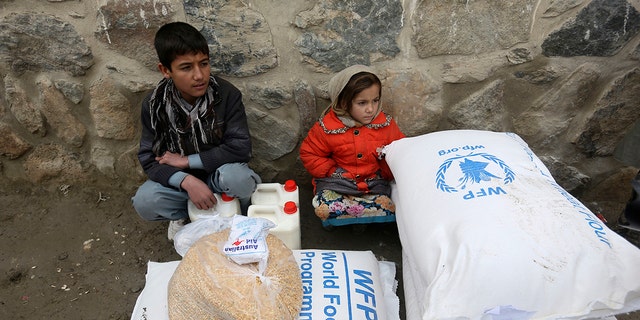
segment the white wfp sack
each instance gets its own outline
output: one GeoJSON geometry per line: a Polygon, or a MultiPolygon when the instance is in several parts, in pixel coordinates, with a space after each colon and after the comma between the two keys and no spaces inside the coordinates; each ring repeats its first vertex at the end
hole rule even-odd
{"type": "Polygon", "coordinates": [[[575,319],[603,317],[640,309],[640,250],[608,228],[590,211],[555,182],[548,170],[521,138],[514,134],[469,130],[451,130],[398,140],[385,148],[386,158],[396,180],[392,196],[397,207],[397,222],[403,250],[403,276],[408,319],[575,319]]]}
{"type": "Polygon", "coordinates": [[[378,261],[372,251],[313,250],[292,250],[300,269],[303,291],[302,305],[299,320],[315,319],[392,320],[399,320],[399,300],[395,293],[397,285],[395,278],[395,266],[392,262],[378,261]]]}

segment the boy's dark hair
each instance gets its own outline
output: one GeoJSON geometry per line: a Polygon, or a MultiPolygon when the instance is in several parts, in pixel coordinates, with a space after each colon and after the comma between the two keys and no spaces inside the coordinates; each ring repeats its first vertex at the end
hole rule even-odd
{"type": "Polygon", "coordinates": [[[364,71],[354,74],[350,79],[338,96],[336,105],[335,107],[336,111],[349,112],[352,106],[351,102],[357,94],[377,83],[380,89],[379,96],[381,96],[381,91],[382,87],[380,79],[374,74],[369,72],[364,71]]]}
{"type": "Polygon", "coordinates": [[[209,49],[207,41],[201,33],[195,28],[189,24],[182,22],[173,22],[163,25],[155,34],[154,44],[160,63],[171,71],[171,64],[177,56],[190,53],[201,53],[209,55],[209,49]]]}

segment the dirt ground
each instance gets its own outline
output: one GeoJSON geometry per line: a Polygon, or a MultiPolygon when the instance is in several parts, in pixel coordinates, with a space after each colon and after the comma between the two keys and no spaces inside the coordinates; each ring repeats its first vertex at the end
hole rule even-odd
{"type": "MultiPolygon", "coordinates": [[[[64,185],[49,187],[2,183],[0,190],[0,319],[130,319],[135,302],[145,283],[145,274],[148,260],[162,262],[176,260],[180,258],[166,237],[167,222],[143,222],[132,209],[130,199],[135,190],[109,187],[64,185]]],[[[401,283],[397,293],[403,302],[401,256],[401,248],[395,224],[371,225],[364,234],[354,235],[349,228],[341,228],[331,232],[324,231],[312,213],[310,203],[311,191],[303,188],[300,192],[303,248],[357,250],[372,250],[380,260],[394,261],[397,267],[396,279],[401,283]]],[[[640,314],[617,316],[622,320],[640,319],[640,314]]],[[[638,245],[638,234],[624,233],[627,237],[638,245]]],[[[404,319],[404,305],[401,303],[401,318],[404,319]]]]}

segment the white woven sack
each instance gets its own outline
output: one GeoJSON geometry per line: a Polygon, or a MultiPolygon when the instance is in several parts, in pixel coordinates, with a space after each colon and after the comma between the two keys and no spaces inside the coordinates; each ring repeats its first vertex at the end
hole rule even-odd
{"type": "Polygon", "coordinates": [[[386,158],[396,179],[392,196],[397,207],[397,222],[403,250],[403,275],[406,301],[412,301],[407,313],[408,319],[575,319],[603,317],[640,309],[640,250],[611,230],[583,205],[557,184],[544,165],[521,138],[514,134],[471,130],[451,130],[398,140],[385,148],[386,158]]]}
{"type": "Polygon", "coordinates": [[[387,320],[399,320],[399,300],[395,292],[397,284],[395,280],[395,266],[392,262],[378,261],[372,251],[354,251],[306,249],[292,251],[300,269],[303,290],[302,305],[298,320],[317,319],[343,319],[364,320],[368,319],[387,320]]]}

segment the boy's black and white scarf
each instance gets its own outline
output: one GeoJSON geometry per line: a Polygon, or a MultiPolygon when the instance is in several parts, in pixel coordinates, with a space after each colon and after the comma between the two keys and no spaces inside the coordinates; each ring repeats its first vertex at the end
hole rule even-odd
{"type": "Polygon", "coordinates": [[[188,143],[194,148],[196,153],[200,152],[202,144],[211,144],[217,137],[214,105],[219,99],[218,84],[211,75],[207,91],[202,97],[198,98],[195,104],[192,108],[182,99],[172,80],[164,78],[159,82],[150,99],[150,107],[151,125],[155,132],[152,151],[157,155],[161,155],[166,151],[187,155],[188,143]]]}

